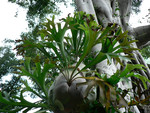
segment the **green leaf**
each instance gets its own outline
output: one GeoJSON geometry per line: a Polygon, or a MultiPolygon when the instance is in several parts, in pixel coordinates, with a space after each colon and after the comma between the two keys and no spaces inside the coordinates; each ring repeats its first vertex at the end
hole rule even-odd
{"type": "Polygon", "coordinates": [[[25,86],[26,91],[30,91],[31,92],[37,96],[41,98],[42,98],[44,97],[37,92],[32,89],[34,88],[32,88],[28,85],[27,81],[22,81],[22,82],[25,86]]]}
{"type": "Polygon", "coordinates": [[[146,67],[144,65],[140,64],[127,64],[127,68],[130,72],[131,71],[135,69],[139,69],[144,70],[143,67],[146,67]]]}
{"type": "Polygon", "coordinates": [[[143,84],[145,89],[147,89],[147,85],[146,82],[149,82],[150,84],[150,80],[144,76],[137,74],[129,74],[125,77],[132,77],[132,76],[137,78],[141,80],[143,84]]]}
{"type": "Polygon", "coordinates": [[[84,45],[83,52],[78,62],[77,63],[75,68],[72,74],[73,76],[73,74],[80,64],[88,54],[89,52],[90,54],[91,50],[95,44],[96,42],[96,40],[100,32],[93,31],[90,26],[89,27],[87,23],[84,23],[84,25],[80,25],[80,27],[79,28],[83,30],[84,30],[85,34],[85,38],[84,36],[85,40],[84,45]]]}
{"type": "Polygon", "coordinates": [[[27,71],[30,71],[30,64],[31,58],[30,57],[26,57],[25,59],[26,63],[25,61],[24,65],[27,71]]]}
{"type": "Polygon", "coordinates": [[[118,70],[116,73],[106,80],[106,81],[112,85],[113,86],[117,84],[120,80],[122,78],[119,77],[120,73],[118,70]]]}

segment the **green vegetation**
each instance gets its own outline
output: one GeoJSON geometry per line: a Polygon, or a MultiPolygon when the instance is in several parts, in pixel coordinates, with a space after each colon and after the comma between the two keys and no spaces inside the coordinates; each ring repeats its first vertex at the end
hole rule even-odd
{"type": "Polygon", "coordinates": [[[114,24],[110,24],[105,28],[103,28],[95,22],[92,15],[87,15],[83,12],[75,13],[74,17],[69,16],[65,19],[63,18],[61,23],[55,23],[54,21],[55,17],[53,16],[52,20],[47,19],[47,22],[43,23],[43,29],[39,30],[40,37],[38,37],[39,41],[34,42],[30,40],[26,39],[18,40],[19,44],[16,48],[18,53],[18,54],[25,55],[27,50],[31,48],[37,50],[38,56],[37,54],[34,58],[28,57],[25,58],[23,66],[16,67],[21,71],[14,72],[21,77],[25,76],[29,79],[22,79],[21,81],[24,86],[20,90],[17,95],[9,95],[8,93],[0,92],[0,102],[8,106],[6,106],[0,110],[2,112],[17,112],[23,110],[26,112],[34,108],[40,108],[39,112],[44,112],[61,110],[65,110],[64,103],[55,99],[53,101],[53,93],[49,95],[49,91],[54,81],[55,76],[62,74],[67,81],[68,85],[72,84],[75,79],[81,78],[87,81],[83,82],[77,83],[77,87],[87,85],[87,87],[84,93],[83,106],[75,112],[87,111],[86,110],[93,112],[100,108],[92,109],[95,107],[99,107],[106,112],[113,111],[118,111],[120,107],[125,107],[135,105],[140,103],[143,104],[147,102],[147,100],[139,101],[132,98],[130,103],[126,102],[124,98],[130,91],[124,90],[117,88],[117,83],[122,79],[128,82],[130,81],[129,77],[135,77],[139,79],[143,82],[145,89],[147,88],[146,83],[150,81],[133,70],[138,69],[143,69],[142,65],[127,64],[124,68],[124,70],[119,70],[115,73],[110,78],[106,75],[99,73],[94,69],[92,67],[98,63],[107,60],[110,65],[113,59],[119,64],[123,66],[122,61],[127,59],[130,63],[131,57],[131,51],[138,49],[130,47],[129,45],[134,42],[127,39],[130,39],[126,32],[122,32],[121,28],[114,24]],[[95,92],[98,95],[94,103],[90,101],[86,98],[94,86],[100,89],[95,92]],[[32,103],[25,99],[24,95],[26,92],[31,93],[35,97],[41,98],[36,102],[32,103]],[[95,53],[91,50],[95,45],[101,43],[102,47],[100,51],[95,53]],[[88,73],[83,77],[77,77],[81,73],[88,73]],[[81,62],[82,63],[86,64],[79,70],[81,62]],[[65,71],[68,72],[71,68],[71,74],[66,74],[65,71]],[[9,105],[14,107],[9,110],[9,105]],[[126,53],[126,55],[121,55],[121,53],[126,53]],[[71,33],[67,34],[69,30],[71,33]],[[96,76],[91,76],[91,74],[94,75],[96,76]],[[31,82],[28,81],[30,78],[31,82]],[[119,44],[116,46],[117,42],[119,44]]]}

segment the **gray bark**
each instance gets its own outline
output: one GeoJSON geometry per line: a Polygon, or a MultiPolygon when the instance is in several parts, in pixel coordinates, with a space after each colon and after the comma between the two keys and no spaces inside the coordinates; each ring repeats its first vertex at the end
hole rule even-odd
{"type": "Polygon", "coordinates": [[[137,45],[140,49],[141,48],[147,46],[149,41],[150,41],[150,25],[146,25],[148,26],[142,26],[135,28],[133,28],[133,31],[135,32],[133,32],[135,36],[135,39],[138,40],[137,45]]]}

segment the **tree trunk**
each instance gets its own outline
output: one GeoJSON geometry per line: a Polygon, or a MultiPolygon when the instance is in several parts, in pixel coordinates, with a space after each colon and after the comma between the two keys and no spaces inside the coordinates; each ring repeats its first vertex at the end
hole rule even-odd
{"type": "MultiPolygon", "coordinates": [[[[131,4],[132,0],[75,0],[75,3],[78,11],[83,11],[89,14],[93,14],[95,16],[96,20],[96,22],[100,24],[104,27],[105,27],[109,24],[107,23],[116,23],[120,25],[124,31],[128,30],[130,36],[134,39],[138,40],[137,44],[135,43],[131,46],[138,47],[144,47],[150,39],[149,37],[150,35],[150,25],[146,26],[143,26],[135,28],[131,28],[128,24],[130,16],[131,10],[131,4]],[[119,10],[116,10],[117,9],[119,10]]],[[[135,58],[136,59],[132,61],[132,63],[137,64],[143,64],[146,68],[146,72],[142,70],[139,70],[141,74],[149,79],[150,79],[150,72],[149,68],[145,62],[144,59],[139,51],[135,50],[137,51],[133,51],[133,58],[135,58]]],[[[104,62],[97,64],[96,67],[99,71],[101,73],[106,73],[107,75],[111,75],[116,72],[117,68],[118,67],[113,64],[109,65],[108,66],[107,61],[104,61],[104,62]]],[[[97,46],[93,48],[93,51],[100,51],[99,46],[101,45],[97,45],[97,46]]],[[[142,83],[141,86],[141,90],[143,93],[144,89],[142,83]]],[[[122,86],[122,88],[125,88],[125,86],[122,86]]],[[[144,95],[145,97],[146,99],[147,95],[144,95]]],[[[137,109],[136,112],[139,112],[137,109]]],[[[134,88],[133,90],[135,91],[134,88]]],[[[144,111],[147,112],[146,110],[144,111]]],[[[145,109],[147,108],[143,108],[145,109]]]]}
{"type": "Polygon", "coordinates": [[[150,40],[150,25],[146,25],[148,26],[142,26],[135,28],[133,28],[134,32],[135,39],[138,40],[137,45],[139,48],[143,48],[144,46],[148,46],[147,45],[150,40]]]}

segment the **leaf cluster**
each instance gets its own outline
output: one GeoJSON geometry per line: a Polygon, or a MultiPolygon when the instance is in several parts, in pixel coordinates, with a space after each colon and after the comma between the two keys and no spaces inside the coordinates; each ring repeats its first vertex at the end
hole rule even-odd
{"type": "Polygon", "coordinates": [[[141,51],[143,57],[147,59],[150,58],[150,46],[146,46],[148,47],[143,48],[141,51]]]}
{"type": "Polygon", "coordinates": [[[40,64],[40,62],[36,61],[35,64],[35,66],[31,68],[31,58],[27,57],[25,60],[24,66],[20,67],[17,68],[20,69],[20,72],[17,73],[21,76],[26,76],[32,80],[32,84],[37,85],[38,89],[40,89],[41,90],[37,90],[33,89],[33,88],[28,81],[23,79],[22,82],[23,83],[25,87],[23,88],[22,89],[19,95],[10,96],[6,93],[5,95],[3,92],[0,92],[0,102],[9,105],[15,106],[17,107],[11,110],[8,110],[8,106],[4,107],[7,109],[0,109],[0,111],[4,112],[8,111],[11,112],[15,112],[19,111],[23,109],[25,109],[24,112],[26,112],[32,109],[33,108],[42,108],[38,111],[46,111],[50,109],[50,107],[48,103],[48,90],[50,83],[44,83],[47,81],[46,78],[49,69],[51,69],[54,65],[49,63],[48,61],[45,62],[43,68],[40,64]],[[26,92],[31,93],[42,100],[38,101],[37,101],[34,103],[30,102],[25,99],[24,96],[26,92]]]}
{"type": "MultiPolygon", "coordinates": [[[[81,12],[79,13],[75,13],[74,17],[70,17],[70,15],[65,19],[61,19],[61,23],[55,23],[55,19],[54,15],[51,20],[47,19],[47,22],[43,23],[44,29],[40,30],[39,35],[40,33],[40,41],[34,42],[28,39],[18,40],[18,42],[24,42],[16,47],[18,54],[24,54],[25,50],[32,48],[38,49],[40,53],[38,58],[37,56],[32,66],[31,64],[31,58],[26,58],[23,66],[19,68],[20,70],[19,74],[22,76],[26,76],[32,80],[33,82],[40,90],[35,90],[31,87],[27,81],[22,81],[25,86],[21,91],[19,96],[16,96],[7,98],[0,93],[0,99],[2,103],[8,104],[16,106],[20,107],[14,110],[20,110],[26,108],[26,112],[32,109],[33,107],[36,108],[40,107],[40,110],[53,110],[53,104],[47,101],[49,100],[48,94],[48,90],[51,84],[46,80],[52,79],[52,77],[48,76],[54,68],[59,72],[62,73],[69,83],[76,79],[76,76],[80,73],[85,72],[85,70],[89,69],[102,61],[107,60],[110,65],[112,63],[112,59],[115,59],[117,64],[118,63],[122,65],[122,60],[126,60],[130,61],[131,57],[131,51],[138,49],[130,47],[131,42],[132,44],[136,40],[129,40],[128,41],[129,37],[125,31],[123,34],[121,27],[115,24],[110,23],[105,29],[101,25],[97,25],[97,24],[92,15],[81,12]],[[26,92],[30,92],[37,96],[37,97],[41,98],[40,102],[32,103],[26,100],[23,94],[26,92]],[[93,47],[98,44],[101,44],[101,48],[100,51],[96,51],[93,53],[93,47]],[[70,68],[74,70],[72,72],[70,75],[62,72],[65,70],[69,70],[70,68]],[[87,60],[88,61],[84,67],[79,70],[79,65],[87,60]],[[46,58],[44,62],[40,61],[39,57],[46,58]],[[91,54],[94,54],[92,57],[91,58],[91,54]],[[68,31],[70,33],[67,35],[68,31]]],[[[103,78],[101,73],[99,74],[95,71],[91,70],[91,72],[98,75],[100,77],[82,77],[88,81],[78,85],[89,85],[85,92],[85,96],[86,98],[91,88],[95,86],[99,86],[99,101],[106,109],[107,112],[111,106],[118,107],[128,106],[126,102],[119,92],[117,92],[114,86],[123,78],[127,78],[133,76],[141,79],[146,89],[146,83],[147,79],[137,74],[134,74],[133,70],[139,68],[141,69],[143,67],[140,65],[127,65],[124,71],[118,71],[113,75],[110,78],[104,77],[103,78]]],[[[51,82],[54,80],[50,80],[51,82]]]]}

